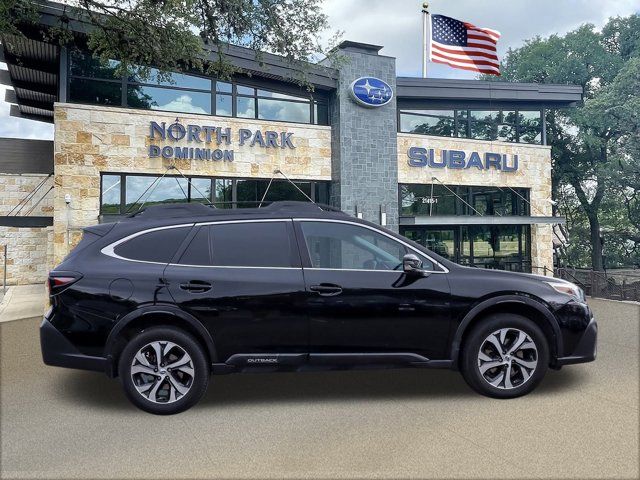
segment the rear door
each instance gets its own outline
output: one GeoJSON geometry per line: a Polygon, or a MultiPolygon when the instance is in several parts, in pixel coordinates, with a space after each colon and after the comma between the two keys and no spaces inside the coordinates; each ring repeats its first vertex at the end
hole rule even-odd
{"type": "MultiPolygon", "coordinates": [[[[239,355],[240,363],[270,361],[268,354],[301,354],[291,356],[288,361],[303,360],[307,350],[307,318],[303,308],[304,284],[299,254],[295,242],[291,219],[225,221],[195,226],[187,246],[165,270],[165,280],[173,297],[178,305],[201,320],[212,335],[220,361],[224,362],[233,355],[239,355]]],[[[281,359],[272,363],[283,363],[287,360],[281,359]]]]}

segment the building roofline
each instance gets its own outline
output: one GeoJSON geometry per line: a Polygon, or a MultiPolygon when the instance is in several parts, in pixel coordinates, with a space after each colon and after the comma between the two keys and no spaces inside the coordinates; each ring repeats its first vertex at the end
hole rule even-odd
{"type": "Polygon", "coordinates": [[[582,102],[583,90],[581,86],[575,85],[524,83],[497,81],[465,80],[431,78],[397,77],[397,97],[400,104],[404,99],[408,103],[423,100],[430,100],[452,102],[479,103],[534,104],[551,107],[569,107],[577,105],[582,102]]]}

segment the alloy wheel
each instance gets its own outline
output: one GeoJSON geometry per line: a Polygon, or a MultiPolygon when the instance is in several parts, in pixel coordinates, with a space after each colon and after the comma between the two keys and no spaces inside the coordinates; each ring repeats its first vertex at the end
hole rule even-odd
{"type": "Polygon", "coordinates": [[[493,332],[485,338],[481,345],[478,353],[477,364],[480,374],[487,383],[499,389],[507,390],[520,387],[528,381],[536,370],[538,363],[538,351],[535,343],[527,333],[517,328],[503,328],[493,332]]]}
{"type": "Polygon", "coordinates": [[[188,393],[193,384],[195,371],[193,361],[184,348],[171,341],[154,341],[140,348],[134,357],[131,364],[131,377],[135,388],[142,397],[155,403],[169,404],[181,399],[188,393]]]}

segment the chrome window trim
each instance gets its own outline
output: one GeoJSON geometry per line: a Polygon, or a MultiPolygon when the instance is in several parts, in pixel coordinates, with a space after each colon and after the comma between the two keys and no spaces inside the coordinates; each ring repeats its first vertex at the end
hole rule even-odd
{"type": "Polygon", "coordinates": [[[302,267],[277,267],[255,266],[230,266],[208,265],[200,265],[184,264],[170,263],[166,266],[181,267],[206,268],[210,268],[231,269],[229,268],[238,269],[258,269],[281,270],[302,270],[302,267]]]}
{"type": "Polygon", "coordinates": [[[184,224],[156,227],[139,231],[120,239],[100,249],[102,254],[121,260],[141,263],[161,265],[167,265],[167,262],[157,262],[133,259],[120,256],[115,253],[114,249],[121,244],[129,240],[144,234],[156,231],[178,228],[193,227],[194,223],[187,223],[189,224],[184,224]]]}
{"type": "MultiPolygon", "coordinates": [[[[449,269],[425,253],[387,233],[371,226],[347,220],[328,219],[316,218],[294,218],[294,222],[314,222],[337,223],[347,224],[362,227],[373,231],[383,235],[403,245],[407,248],[431,261],[435,265],[442,269],[442,271],[429,271],[430,274],[444,274],[449,273],[449,269]]],[[[337,269],[331,269],[311,267],[310,270],[325,270],[348,271],[388,272],[393,272],[397,273],[402,271],[394,270],[383,270],[337,269]]]]}

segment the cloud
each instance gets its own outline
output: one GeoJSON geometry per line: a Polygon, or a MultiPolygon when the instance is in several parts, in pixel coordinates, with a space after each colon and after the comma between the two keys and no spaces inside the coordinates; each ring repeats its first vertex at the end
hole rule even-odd
{"type": "MultiPolygon", "coordinates": [[[[48,123],[29,120],[9,116],[11,104],[5,102],[5,91],[9,89],[4,85],[0,85],[0,137],[53,140],[53,125],[48,123]]],[[[0,69],[7,70],[6,64],[0,62],[0,69]]]]}

